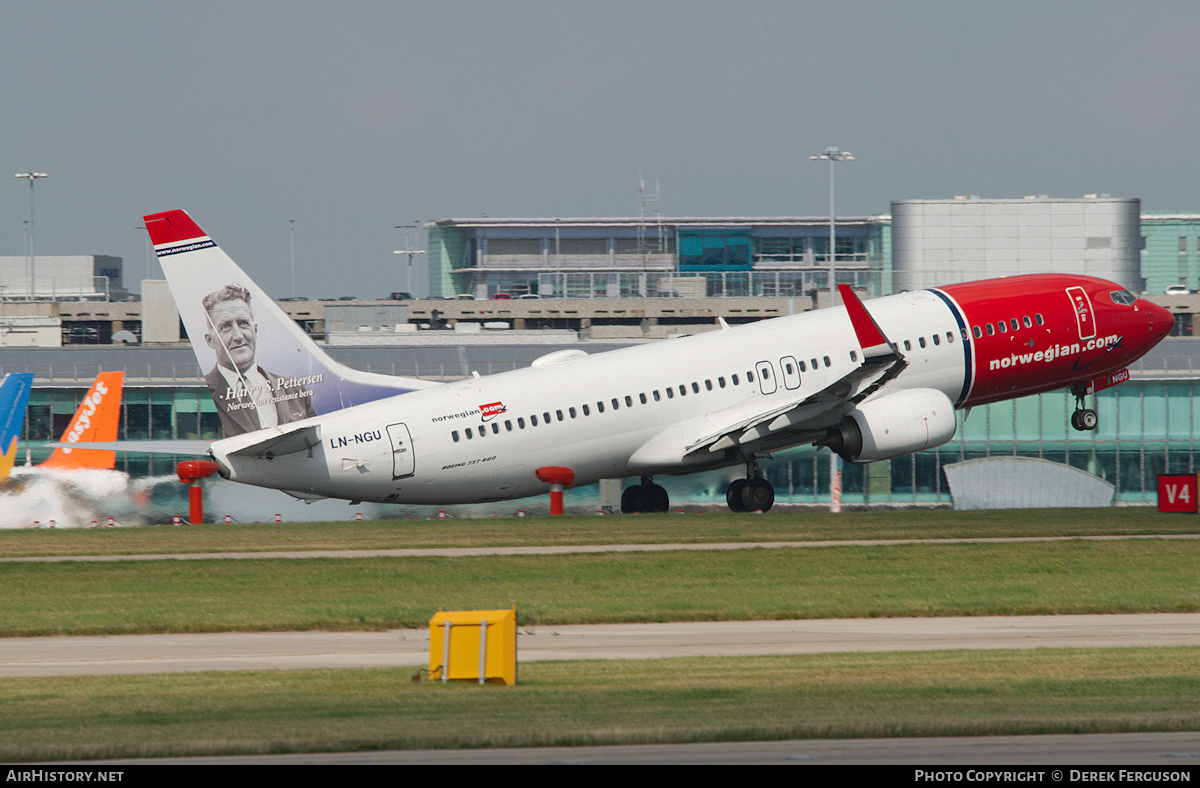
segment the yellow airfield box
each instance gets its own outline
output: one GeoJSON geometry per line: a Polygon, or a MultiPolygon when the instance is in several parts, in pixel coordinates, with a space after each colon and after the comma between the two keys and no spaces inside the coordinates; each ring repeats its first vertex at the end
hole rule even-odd
{"type": "Polygon", "coordinates": [[[430,645],[429,676],[431,680],[455,680],[500,683],[512,686],[516,684],[516,608],[508,610],[440,611],[430,620],[430,645]]]}

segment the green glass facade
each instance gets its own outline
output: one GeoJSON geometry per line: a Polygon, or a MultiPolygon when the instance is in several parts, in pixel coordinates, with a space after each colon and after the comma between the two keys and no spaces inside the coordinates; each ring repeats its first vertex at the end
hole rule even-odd
{"type": "Polygon", "coordinates": [[[1143,244],[1141,264],[1145,293],[1164,294],[1166,286],[1183,285],[1193,291],[1200,289],[1200,213],[1142,213],[1141,226],[1143,244]]]}
{"type": "MultiPolygon", "coordinates": [[[[1118,503],[1155,503],[1158,473],[1186,474],[1198,469],[1196,428],[1200,421],[1200,380],[1133,380],[1099,394],[1095,400],[1101,423],[1095,432],[1077,432],[1068,425],[1075,398],[1065,391],[996,403],[959,414],[959,428],[954,439],[940,448],[884,462],[862,465],[843,464],[843,501],[847,503],[948,503],[952,501],[942,466],[966,460],[1001,455],[1033,457],[1074,466],[1114,484],[1118,503]]],[[[781,502],[826,503],[829,495],[829,466],[827,455],[796,451],[764,466],[781,502]]]]}
{"type": "MultiPolygon", "coordinates": [[[[943,465],[981,457],[1011,455],[1039,458],[1075,466],[1115,484],[1117,502],[1138,504],[1156,501],[1156,475],[1194,473],[1200,468],[1196,435],[1200,419],[1200,379],[1136,379],[1100,393],[1095,400],[1101,423],[1095,432],[1076,432],[1068,424],[1075,400],[1066,390],[983,406],[959,416],[959,428],[954,440],[937,449],[869,465],[843,464],[843,501],[847,503],[951,503],[943,465]]],[[[197,387],[125,389],[119,439],[214,439],[220,436],[219,419],[206,389],[197,387]]],[[[806,449],[780,453],[762,465],[781,502],[826,503],[829,495],[829,463],[826,455],[806,449]]],[[[35,464],[50,454],[43,444],[61,435],[87,389],[83,388],[34,389],[21,447],[30,446],[35,464]]],[[[136,477],[172,474],[179,458],[119,452],[116,467],[136,477]]],[[[714,485],[712,494],[715,500],[725,492],[714,485]]]]}
{"type": "MultiPolygon", "coordinates": [[[[216,439],[222,437],[218,413],[206,387],[168,387],[140,388],[126,387],[123,393],[117,440],[216,439]]],[[[87,387],[65,388],[34,388],[31,394],[17,463],[24,463],[24,448],[29,447],[32,460],[35,464],[47,458],[52,450],[44,445],[48,442],[57,441],[64,432],[87,391],[87,387]]],[[[178,458],[122,452],[117,454],[116,468],[138,477],[173,473],[178,458]]]]}

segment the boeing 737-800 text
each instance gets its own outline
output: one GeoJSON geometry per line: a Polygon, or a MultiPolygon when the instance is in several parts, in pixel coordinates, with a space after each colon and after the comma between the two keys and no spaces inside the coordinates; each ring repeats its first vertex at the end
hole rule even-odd
{"type": "Polygon", "coordinates": [[[226,479],[283,490],[302,498],[332,497],[388,503],[447,504],[513,499],[543,492],[547,476],[572,477],[577,486],[608,478],[637,478],[623,493],[623,511],[666,511],[667,494],[653,476],[741,465],[747,476],[731,484],[726,497],[733,511],[769,510],[775,494],[758,463],[780,449],[809,444],[829,447],[849,462],[870,463],[942,445],[955,435],[957,409],[1069,387],[1077,397],[1076,429],[1095,429],[1096,412],[1085,407],[1086,394],[1127,378],[1127,367],[1168,334],[1171,314],[1110,281],[1084,276],[1045,274],[972,282],[882,297],[864,304],[844,285],[841,306],[593,355],[578,350],[556,351],[519,370],[443,384],[355,372],[329,359],[182,210],[146,216],[146,224],[229,436],[210,445],[209,452],[226,479]]]}

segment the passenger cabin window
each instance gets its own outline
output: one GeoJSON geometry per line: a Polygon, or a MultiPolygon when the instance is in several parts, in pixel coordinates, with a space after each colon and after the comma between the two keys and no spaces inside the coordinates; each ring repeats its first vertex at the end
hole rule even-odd
{"type": "Polygon", "coordinates": [[[831,362],[830,357],[824,355],[823,360],[824,364],[827,368],[831,366],[831,362]]]}
{"type": "Polygon", "coordinates": [[[997,326],[1000,333],[1003,334],[1007,332],[1007,323],[1003,321],[998,321],[997,326]]]}
{"type": "Polygon", "coordinates": [[[990,336],[994,335],[995,331],[994,327],[992,323],[986,323],[986,333],[990,336]]]}
{"type": "Polygon", "coordinates": [[[1044,319],[1041,313],[1037,313],[1035,316],[1035,320],[1036,324],[1040,326],[1044,325],[1044,319]]]}
{"type": "Polygon", "coordinates": [[[972,327],[973,334],[977,338],[982,338],[982,333],[981,328],[977,325],[972,327]]]}

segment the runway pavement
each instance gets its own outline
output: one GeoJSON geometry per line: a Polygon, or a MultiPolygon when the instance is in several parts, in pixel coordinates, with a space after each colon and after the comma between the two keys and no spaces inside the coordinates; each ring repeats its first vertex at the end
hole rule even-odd
{"type": "MultiPolygon", "coordinates": [[[[734,656],[831,652],[1060,647],[1112,647],[1200,645],[1200,614],[1107,615],[915,618],[543,626],[519,628],[517,657],[521,662],[573,659],[643,659],[689,656],[734,656]]],[[[0,638],[0,677],[271,669],[426,666],[430,657],[427,629],[378,632],[278,632],[12,638],[0,638]]]]}

